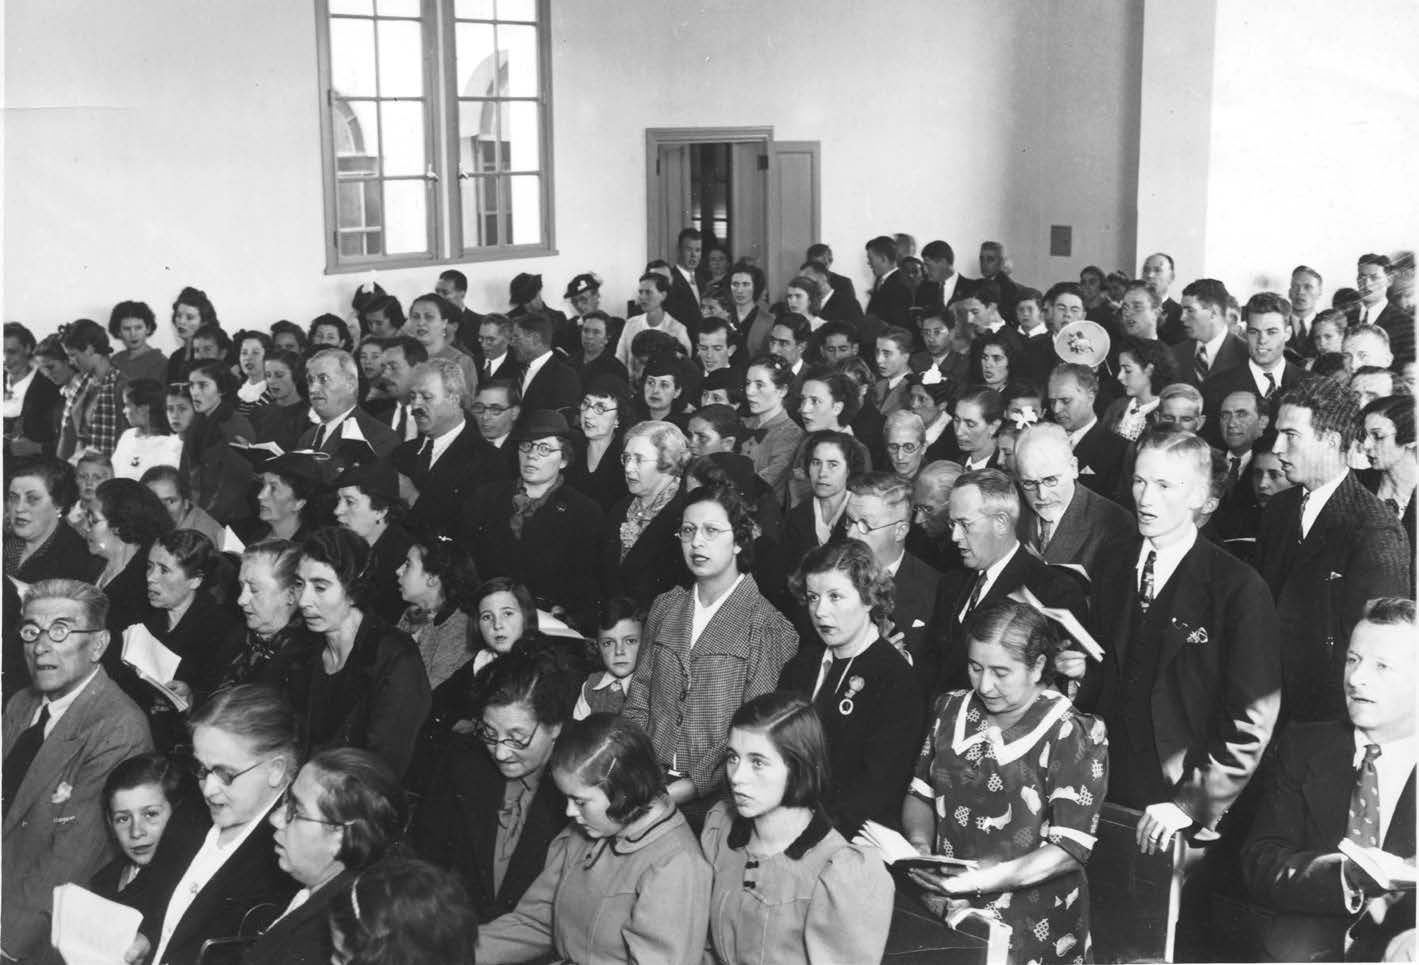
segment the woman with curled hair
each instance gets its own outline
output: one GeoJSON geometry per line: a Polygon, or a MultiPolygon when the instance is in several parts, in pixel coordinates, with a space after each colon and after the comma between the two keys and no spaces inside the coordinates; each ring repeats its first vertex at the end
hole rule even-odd
{"type": "Polygon", "coordinates": [[[583,394],[575,427],[581,432],[574,458],[565,473],[566,484],[592,499],[606,512],[610,512],[627,494],[626,478],[620,461],[625,432],[634,424],[634,404],[627,384],[616,376],[603,374],[595,377],[583,394]]]}
{"type": "Polygon", "coordinates": [[[1020,369],[1017,349],[1010,339],[998,331],[977,336],[972,348],[972,383],[1001,393],[1020,369]]]}
{"type": "Polygon", "coordinates": [[[293,701],[303,720],[304,747],[308,753],[332,747],[366,748],[383,758],[401,779],[409,765],[420,729],[430,709],[430,686],[413,639],[369,610],[370,547],[360,537],[338,526],[319,529],[302,543],[297,567],[298,605],[306,627],[321,637],[324,645],[291,671],[293,701]]]}
{"type": "Polygon", "coordinates": [[[194,334],[204,325],[219,326],[216,311],[206,293],[199,289],[189,286],[183,288],[172,305],[171,322],[180,345],[168,359],[164,380],[164,384],[184,383],[195,362],[192,345],[194,334]]]}
{"type": "Polygon", "coordinates": [[[479,921],[488,921],[513,909],[543,868],[550,843],[567,824],[566,802],[546,770],[556,742],[570,716],[584,672],[563,649],[540,640],[527,642],[478,673],[469,692],[474,714],[471,728],[453,735],[435,770],[440,779],[430,783],[411,830],[411,842],[421,855],[455,872],[466,887],[479,921]]]}
{"type": "Polygon", "coordinates": [[[1118,376],[1125,395],[1111,402],[1101,419],[1105,428],[1132,442],[1155,420],[1153,414],[1160,404],[1160,392],[1175,380],[1176,368],[1173,355],[1168,346],[1158,341],[1128,336],[1121,340],[1117,356],[1118,376]]]}
{"type": "Polygon", "coordinates": [[[89,319],[81,319],[68,326],[61,338],[61,343],[68,354],[71,364],[81,377],[78,389],[67,411],[74,435],[76,452],[96,451],[107,457],[111,455],[125,424],[123,414],[122,387],[124,383],[121,373],[111,362],[111,346],[108,335],[98,323],[89,319]]]}
{"type": "Polygon", "coordinates": [[[236,411],[249,418],[256,409],[271,402],[266,379],[264,364],[266,357],[271,354],[273,347],[269,334],[256,330],[242,330],[237,333],[233,341],[237,356],[236,373],[241,381],[236,393],[236,411]]]}
{"type": "Polygon", "coordinates": [[[335,479],[336,497],[334,516],[337,523],[362,538],[371,548],[369,579],[371,586],[370,608],[387,623],[396,623],[404,612],[405,602],[401,595],[398,571],[405,561],[412,538],[404,523],[408,508],[399,491],[398,473],[390,463],[378,462],[351,466],[335,479]]]}
{"type": "Polygon", "coordinates": [[[731,302],[730,307],[731,323],[743,342],[744,351],[751,357],[768,353],[768,339],[775,320],[774,316],[763,307],[761,303],[766,286],[766,277],[762,269],[746,261],[739,261],[730,269],[728,286],[731,302]]]}
{"type": "Polygon", "coordinates": [[[830,777],[829,742],[813,706],[797,695],[779,691],[756,697],[735,711],[728,739],[726,770],[732,798],[713,807],[701,835],[702,848],[715,873],[710,906],[710,942],[716,962],[835,963],[880,961],[885,949],[893,907],[894,885],[877,851],[852,844],[836,829],[822,806],[830,777]]]}
{"type": "Polygon", "coordinates": [[[551,778],[566,798],[572,822],[549,846],[545,867],[513,911],[483,926],[478,937],[476,960],[486,963],[522,962],[553,953],[557,959],[576,962],[698,964],[704,953],[711,874],[688,823],[667,795],[651,743],[642,730],[624,719],[607,714],[595,714],[566,725],[551,758],[551,778]]]}
{"type": "Polygon", "coordinates": [[[272,686],[289,694],[291,667],[307,659],[321,645],[317,637],[305,628],[297,613],[299,545],[293,542],[279,539],[267,539],[246,546],[242,552],[239,572],[237,604],[245,620],[244,644],[225,669],[220,687],[254,682],[272,686]]]}
{"type": "Polygon", "coordinates": [[[761,354],[750,362],[745,376],[745,398],[750,417],[748,438],[741,443],[740,451],[753,462],[756,473],[773,488],[781,502],[786,501],[793,457],[803,437],[803,430],[793,422],[784,406],[794,378],[790,362],[778,356],[761,354]]]}
{"type": "Polygon", "coordinates": [[[124,346],[111,357],[112,364],[129,383],[144,378],[163,384],[166,377],[167,358],[148,343],[156,330],[156,320],[154,312],[145,302],[125,300],[116,304],[111,312],[107,328],[110,335],[124,346]]]}
{"type": "Polygon", "coordinates": [[[732,709],[751,697],[774,689],[783,667],[798,649],[798,638],[790,623],[761,593],[751,573],[757,528],[752,507],[737,489],[727,485],[697,488],[686,496],[677,535],[692,585],[674,588],[655,598],[642,634],[651,651],[643,655],[623,713],[627,719],[647,729],[672,797],[698,825],[722,781],[722,755],[732,709]]]}
{"type": "Polygon", "coordinates": [[[329,926],[333,948],[328,961],[336,965],[446,965],[473,961],[478,922],[468,904],[467,894],[454,876],[426,862],[396,856],[378,863],[356,877],[350,887],[335,894],[330,905],[329,926]]]}
{"type": "Polygon", "coordinates": [[[104,562],[90,553],[83,537],[65,520],[80,497],[74,467],[67,462],[51,456],[39,456],[7,463],[6,524],[3,540],[4,574],[27,584],[57,578],[92,582],[103,568],[104,562]]]}
{"type": "Polygon", "coordinates": [[[306,384],[304,359],[300,354],[274,347],[263,362],[264,375],[269,402],[253,410],[249,416],[257,434],[253,441],[273,441],[288,451],[295,448],[300,436],[310,424],[310,408],[305,396],[306,384]]]}
{"type": "Polygon", "coordinates": [[[681,480],[689,455],[687,440],[679,427],[667,421],[647,421],[636,424],[625,435],[620,460],[628,494],[609,513],[601,554],[603,599],[626,595],[646,607],[661,593],[689,579],[675,539],[683,504],[681,480]]]}
{"type": "MultiPolygon", "coordinates": [[[[216,690],[228,665],[241,648],[244,631],[233,609],[220,601],[221,574],[226,565],[219,552],[206,537],[195,531],[175,529],[154,538],[145,556],[146,605],[139,621],[157,640],[181,658],[172,680],[163,682],[167,688],[195,707],[216,690]]],[[[162,750],[180,742],[182,725],[180,711],[166,696],[144,684],[137,684],[135,698],[148,714],[155,745],[162,750]]]]}
{"type": "MultiPolygon", "coordinates": [[[[85,529],[90,552],[106,561],[95,583],[110,599],[108,626],[113,640],[120,641],[122,630],[131,624],[141,622],[145,612],[147,555],[154,541],[172,531],[173,523],[166,509],[149,488],[130,479],[110,479],[100,484],[86,514],[85,529]]],[[[105,668],[115,680],[126,680],[130,675],[122,671],[121,646],[110,646],[104,655],[105,668]]]]}
{"type": "Polygon", "coordinates": [[[808,699],[816,710],[827,738],[831,779],[823,790],[823,800],[834,826],[850,839],[868,819],[893,827],[898,825],[902,797],[907,789],[925,722],[925,698],[916,672],[901,650],[887,637],[894,601],[893,576],[878,565],[870,548],[860,540],[850,539],[811,549],[789,581],[823,647],[804,648],[785,668],[780,685],[808,699]]]}
{"type": "Polygon", "coordinates": [[[818,315],[822,304],[822,293],[816,279],[805,275],[793,277],[787,284],[784,303],[788,312],[801,315],[808,320],[811,330],[816,333],[827,321],[818,315]]]}
{"type": "Polygon", "coordinates": [[[845,518],[848,481],[853,475],[871,470],[870,458],[865,447],[847,432],[820,429],[809,433],[802,447],[801,472],[808,488],[807,496],[790,509],[784,517],[783,547],[786,558],[795,563],[812,548],[846,538],[847,532],[845,518]]]}
{"type": "MultiPolygon", "coordinates": [[[[798,410],[804,432],[810,434],[825,431],[837,432],[852,435],[851,423],[859,411],[860,401],[855,382],[843,372],[828,368],[809,369],[805,374],[799,394],[798,410]]],[[[804,437],[795,452],[788,482],[788,506],[799,506],[812,492],[806,467],[808,438],[804,437]]]]}
{"type": "Polygon", "coordinates": [[[130,380],[123,388],[124,415],[129,427],[120,435],[112,455],[115,477],[137,480],[151,467],[160,465],[177,466],[180,462],[183,439],[172,433],[166,414],[167,392],[159,382],[149,379],[130,380]]]}
{"type": "Polygon", "coordinates": [[[1357,478],[1400,518],[1409,537],[1411,552],[1416,544],[1416,482],[1419,478],[1419,455],[1416,450],[1414,398],[1405,394],[1373,400],[1361,410],[1362,430],[1362,450],[1371,467],[1357,473],[1357,478]]]}
{"type": "Polygon", "coordinates": [[[195,965],[206,940],[253,933],[266,925],[288,905],[296,891],[296,882],[278,867],[270,817],[299,767],[297,718],[287,700],[273,688],[245,685],[220,691],[194,711],[189,724],[191,765],[211,820],[205,834],[183,837],[164,835],[148,873],[152,879],[142,898],[143,921],[137,943],[154,949],[150,961],[167,965],[195,965]]]}
{"type": "Polygon", "coordinates": [[[319,752],[306,762],[270,813],[277,864],[302,887],[269,928],[245,951],[241,961],[250,965],[308,965],[330,961],[333,951],[328,913],[336,896],[348,890],[358,875],[398,849],[409,813],[407,798],[398,779],[383,760],[365,750],[338,748],[319,752]]]}
{"type": "Polygon", "coordinates": [[[981,867],[959,872],[911,871],[911,876],[938,904],[943,896],[998,917],[1011,931],[1011,960],[1072,961],[1089,952],[1089,898],[1085,867],[1094,844],[1098,817],[1107,788],[1108,750],[1104,722],[1077,711],[1067,697],[1052,687],[1054,658],[1061,644],[1047,618],[1028,606],[1009,600],[978,607],[963,629],[969,648],[968,671],[972,689],[945,693],[934,702],[931,726],[901,813],[906,838],[921,852],[979,861],[981,867]]]}
{"type": "Polygon", "coordinates": [[[353,353],[353,341],[349,327],[345,320],[331,313],[325,313],[313,318],[308,327],[307,342],[314,352],[324,348],[336,348],[353,353]]]}
{"type": "Polygon", "coordinates": [[[188,389],[196,415],[185,436],[179,469],[188,476],[194,503],[225,525],[248,518],[252,515],[248,495],[253,478],[251,464],[229,444],[238,439],[250,440],[256,437],[250,421],[235,410],[236,379],[226,362],[205,362],[197,365],[188,375],[188,389]]]}

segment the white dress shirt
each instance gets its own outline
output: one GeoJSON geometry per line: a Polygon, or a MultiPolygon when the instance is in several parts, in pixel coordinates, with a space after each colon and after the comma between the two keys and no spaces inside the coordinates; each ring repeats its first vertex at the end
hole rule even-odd
{"type": "Polygon", "coordinates": [[[1154,598],[1161,594],[1168,581],[1175,572],[1182,560],[1196,543],[1198,532],[1195,525],[1189,524],[1186,536],[1164,547],[1155,547],[1150,539],[1144,539],[1135,564],[1135,588],[1141,584],[1142,574],[1149,552],[1156,552],[1153,570],[1154,582],[1154,598]]]}
{"type": "Polygon", "coordinates": [[[461,420],[456,426],[437,436],[432,438],[432,449],[430,459],[431,468],[448,449],[467,425],[466,420],[461,420]]]}
{"type": "Polygon", "coordinates": [[[49,715],[44,732],[44,737],[48,738],[61,718],[73,704],[80,694],[90,685],[97,673],[97,666],[80,685],[63,697],[56,700],[45,699],[33,713],[29,722],[30,727],[37,721],[44,708],[49,708],[49,715]]]}
{"type": "MultiPolygon", "coordinates": [[[[987,595],[1002,572],[1020,549],[1020,543],[1015,541],[1010,550],[995,563],[991,565],[984,571],[985,577],[977,601],[977,605],[987,595]]],[[[964,621],[970,602],[969,596],[958,614],[958,618],[964,621]]]]}
{"type": "Polygon", "coordinates": [[[1306,499],[1300,522],[1302,538],[1306,537],[1323,508],[1339,486],[1348,475],[1348,470],[1341,473],[1331,480],[1309,491],[1309,495],[1306,499]]]}

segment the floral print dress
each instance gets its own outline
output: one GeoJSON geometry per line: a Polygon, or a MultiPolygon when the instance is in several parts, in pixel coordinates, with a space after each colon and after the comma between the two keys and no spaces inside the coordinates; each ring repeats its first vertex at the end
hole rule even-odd
{"type": "MultiPolygon", "coordinates": [[[[934,807],[937,820],[936,850],[939,854],[996,863],[1016,858],[1053,843],[1086,864],[1093,847],[1099,814],[1107,789],[1107,737],[1103,722],[1077,711],[1066,697],[1054,691],[1042,692],[1017,723],[1003,732],[993,724],[975,691],[957,691],[938,697],[932,726],[918,760],[910,792],[934,807]]],[[[971,904],[998,917],[1011,931],[1010,962],[1081,962],[1090,960],[1087,881],[1082,870],[1064,874],[1030,887],[982,895],[971,904]]]]}

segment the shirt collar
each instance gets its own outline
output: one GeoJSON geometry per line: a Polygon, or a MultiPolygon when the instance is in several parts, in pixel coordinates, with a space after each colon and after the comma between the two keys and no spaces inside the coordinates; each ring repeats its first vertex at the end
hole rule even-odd
{"type": "Polygon", "coordinates": [[[49,707],[50,722],[57,721],[70,708],[80,695],[89,685],[97,674],[99,669],[97,665],[79,686],[75,688],[63,697],[55,700],[44,699],[43,704],[49,707]]]}
{"type": "Polygon", "coordinates": [[[1257,385],[1263,389],[1267,373],[1271,374],[1278,388],[1280,387],[1282,373],[1285,363],[1285,358],[1280,359],[1269,369],[1262,368],[1249,358],[1247,363],[1257,385]]]}
{"type": "Polygon", "coordinates": [[[317,412],[312,408],[310,412],[311,421],[316,424],[325,426],[328,432],[333,430],[351,416],[357,406],[353,404],[336,417],[330,420],[322,422],[317,412]]]}
{"type": "Polygon", "coordinates": [[[1093,427],[1098,422],[1097,415],[1094,415],[1086,425],[1068,434],[1069,441],[1072,448],[1076,446],[1082,439],[1093,427]]]}
{"type": "Polygon", "coordinates": [[[1326,504],[1342,482],[1350,475],[1348,469],[1338,474],[1334,479],[1308,491],[1309,495],[1307,501],[1307,512],[1314,518],[1326,504]]]}
{"type": "Polygon", "coordinates": [[[1222,324],[1214,338],[1204,343],[1207,354],[1209,365],[1215,364],[1220,349],[1228,334],[1228,330],[1226,326],[1222,324]]]}
{"type": "Polygon", "coordinates": [[[989,566],[984,571],[987,585],[992,585],[999,577],[1001,573],[1019,550],[1021,544],[1016,539],[1012,544],[1010,550],[997,561],[989,566]]]}
{"type": "Polygon", "coordinates": [[[634,676],[634,672],[624,678],[617,678],[609,670],[603,673],[599,682],[592,685],[591,690],[596,691],[605,690],[615,683],[620,680],[623,692],[629,693],[631,682],[634,676]]]}

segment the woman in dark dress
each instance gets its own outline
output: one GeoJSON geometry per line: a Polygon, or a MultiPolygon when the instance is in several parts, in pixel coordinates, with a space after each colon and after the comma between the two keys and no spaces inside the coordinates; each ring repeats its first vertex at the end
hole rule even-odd
{"type": "Polygon", "coordinates": [[[271,539],[249,545],[243,549],[238,577],[237,604],[247,624],[243,645],[228,665],[222,677],[221,687],[250,683],[270,685],[290,697],[293,668],[309,660],[321,643],[317,636],[306,629],[297,609],[299,545],[291,541],[271,539]]]}
{"type": "Polygon", "coordinates": [[[626,479],[620,462],[624,432],[633,422],[633,406],[627,385],[613,376],[598,375],[584,393],[580,407],[577,427],[580,431],[575,458],[565,471],[567,484],[593,500],[608,514],[627,493],[626,479]]]}
{"type": "Polygon", "coordinates": [[[232,528],[245,544],[271,539],[301,542],[317,528],[322,482],[324,460],[302,451],[288,452],[270,459],[264,449],[247,449],[242,452],[257,469],[256,517],[238,521],[232,528]]]}
{"type": "Polygon", "coordinates": [[[252,516],[250,493],[253,475],[249,462],[228,444],[238,438],[251,440],[255,434],[250,422],[235,410],[236,378],[224,361],[199,364],[188,374],[189,390],[196,416],[185,436],[179,469],[189,478],[193,502],[225,526],[252,516]]]}
{"type": "Polygon", "coordinates": [[[172,519],[159,499],[147,486],[130,479],[111,479],[100,484],[86,515],[87,544],[91,551],[106,562],[94,584],[104,591],[110,603],[107,621],[111,641],[102,658],[105,669],[113,679],[131,693],[145,693],[133,685],[131,670],[126,672],[121,660],[123,629],[144,619],[147,609],[147,590],[146,577],[148,552],[155,539],[174,530],[172,519]]]}
{"type": "Polygon", "coordinates": [[[91,554],[84,539],[64,520],[80,497],[73,466],[52,456],[37,456],[7,466],[6,532],[3,539],[5,575],[27,584],[57,578],[93,582],[103,568],[103,560],[91,554]]]}
{"type": "Polygon", "coordinates": [[[192,352],[192,339],[198,329],[205,325],[219,325],[214,307],[205,292],[192,287],[184,287],[173,304],[171,321],[180,344],[170,357],[166,369],[166,384],[187,382],[187,376],[195,364],[192,352]]]}
{"type": "Polygon", "coordinates": [[[866,819],[896,827],[924,728],[925,700],[912,667],[880,630],[892,616],[893,577],[878,566],[868,546],[852,539],[811,549],[792,578],[792,586],[824,648],[806,647],[786,666],[781,683],[811,701],[822,720],[828,743],[831,781],[824,800],[835,827],[850,840],[866,819]]]}
{"type": "Polygon", "coordinates": [[[567,824],[566,803],[546,770],[556,741],[570,714],[583,675],[564,660],[565,651],[538,642],[522,646],[495,662],[476,678],[474,696],[478,725],[473,734],[454,737],[437,770],[441,779],[433,784],[417,812],[411,831],[411,843],[423,857],[460,875],[480,921],[488,921],[513,909],[543,868],[549,844],[567,824]]]}
{"type": "Polygon", "coordinates": [[[304,722],[305,748],[310,752],[330,747],[352,746],[367,749],[381,756],[402,779],[412,757],[418,734],[430,709],[429,682],[411,637],[367,611],[369,591],[366,575],[370,559],[369,545],[349,531],[335,526],[319,530],[303,543],[297,569],[298,603],[307,628],[323,637],[324,646],[291,672],[297,710],[304,722]]]}
{"type": "Polygon", "coordinates": [[[808,497],[789,510],[785,517],[783,543],[785,559],[796,564],[809,549],[846,537],[845,513],[848,481],[853,475],[870,470],[870,458],[865,447],[852,436],[842,431],[822,430],[810,433],[803,448],[802,467],[809,489],[808,497]]]}
{"type": "Polygon", "coordinates": [[[404,564],[413,538],[402,523],[408,509],[399,493],[398,474],[390,462],[379,462],[352,466],[335,479],[336,501],[334,516],[337,523],[363,539],[371,548],[371,562],[367,577],[370,584],[369,609],[387,623],[397,623],[406,606],[401,594],[397,572],[404,564]]]}
{"type": "Polygon", "coordinates": [[[348,889],[361,873],[394,851],[401,840],[408,817],[408,802],[396,776],[381,758],[353,747],[321,750],[305,764],[270,813],[277,863],[302,889],[303,900],[294,899],[244,953],[243,965],[311,965],[332,961],[333,950],[328,915],[331,900],[348,889]]]}
{"type": "Polygon", "coordinates": [[[286,451],[294,449],[301,435],[310,425],[310,408],[304,394],[306,390],[303,358],[295,352],[274,348],[265,359],[263,365],[269,402],[252,411],[250,418],[257,434],[252,441],[274,442],[286,451]]]}
{"type": "Polygon", "coordinates": [[[921,465],[928,465],[934,461],[951,459],[957,452],[954,435],[950,430],[952,420],[950,405],[953,387],[936,366],[931,366],[924,372],[908,374],[907,379],[909,387],[908,404],[911,412],[920,417],[925,428],[925,452],[921,465]]]}
{"type": "Polygon", "coordinates": [[[1419,477],[1419,456],[1416,451],[1414,400],[1409,395],[1375,399],[1362,409],[1363,435],[1363,452],[1372,468],[1358,472],[1356,477],[1400,519],[1409,539],[1412,553],[1416,537],[1416,481],[1419,477]]]}
{"type": "Polygon", "coordinates": [[[681,477],[688,455],[688,444],[681,430],[669,422],[653,421],[638,423],[626,434],[621,459],[628,495],[618,502],[608,518],[601,556],[604,598],[627,596],[646,608],[659,594],[678,584],[688,582],[689,574],[673,535],[678,527],[682,508],[681,477]]]}

